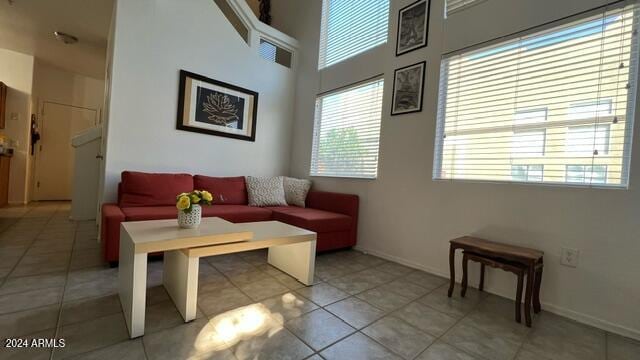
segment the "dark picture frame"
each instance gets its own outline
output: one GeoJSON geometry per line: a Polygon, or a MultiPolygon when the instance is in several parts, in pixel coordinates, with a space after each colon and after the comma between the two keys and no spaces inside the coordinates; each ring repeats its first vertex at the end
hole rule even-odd
{"type": "Polygon", "coordinates": [[[176,129],[181,130],[231,138],[248,141],[255,141],[257,117],[258,93],[254,91],[210,78],[184,70],[180,70],[178,103],[176,129]]]}
{"type": "Polygon", "coordinates": [[[396,44],[396,56],[402,55],[418,49],[428,46],[428,37],[431,0],[419,0],[400,9],[398,13],[397,39],[396,44]]]}
{"type": "Polygon", "coordinates": [[[396,69],[394,73],[391,107],[391,116],[399,115],[417,112],[421,112],[423,107],[424,89],[426,66],[426,61],[422,61],[417,63],[396,69]]]}

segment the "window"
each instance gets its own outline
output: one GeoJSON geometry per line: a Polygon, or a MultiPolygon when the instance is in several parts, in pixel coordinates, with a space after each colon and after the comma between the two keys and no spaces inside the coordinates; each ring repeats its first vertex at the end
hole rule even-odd
{"type": "Polygon", "coordinates": [[[435,180],[526,181],[559,185],[568,183],[626,188],[628,184],[632,134],[635,106],[638,59],[638,0],[624,2],[594,10],[585,15],[521,33],[509,40],[500,40],[444,55],[441,64],[438,114],[433,175],[435,180]],[[568,171],[570,166],[594,167],[568,171]],[[535,168],[531,164],[544,168],[544,176],[535,168]],[[576,181],[579,172],[587,181],[576,181]]]}
{"type": "Polygon", "coordinates": [[[577,155],[590,155],[594,154],[601,155],[605,155],[609,153],[610,131],[610,125],[607,124],[603,125],[599,125],[573,126],[568,128],[566,147],[566,152],[577,155]]]}
{"type": "Polygon", "coordinates": [[[323,0],[323,5],[321,25],[321,32],[318,67],[321,69],[339,62],[387,42],[388,32],[389,0],[370,0],[364,1],[342,0],[323,0]]]}
{"type": "Polygon", "coordinates": [[[264,39],[260,38],[259,48],[259,52],[260,56],[266,60],[277,63],[286,67],[291,68],[292,54],[291,52],[287,50],[264,39]]]}
{"type": "Polygon", "coordinates": [[[511,170],[511,176],[513,181],[522,182],[539,182],[543,181],[543,172],[544,168],[543,165],[512,165],[511,170]]]}
{"type": "Polygon", "coordinates": [[[319,96],[316,101],[315,120],[310,175],[319,176],[348,177],[373,179],[377,177],[377,170],[383,91],[383,78],[377,79],[319,96]]]}
{"type": "Polygon", "coordinates": [[[576,104],[572,104],[569,109],[568,117],[573,120],[577,119],[594,118],[604,116],[609,116],[613,114],[612,101],[610,98],[605,100],[593,101],[576,104]]]}
{"type": "Polygon", "coordinates": [[[485,0],[446,0],[446,16],[448,16],[453,13],[457,11],[461,10],[470,6],[473,4],[479,3],[485,0]]]}
{"type": "Polygon", "coordinates": [[[568,183],[597,184],[605,184],[607,179],[607,165],[596,165],[592,166],[586,165],[566,165],[566,178],[568,183]]]}
{"type": "Polygon", "coordinates": [[[259,53],[261,57],[269,61],[274,62],[276,61],[276,57],[277,47],[273,44],[263,39],[260,39],[259,49],[259,53]]]}

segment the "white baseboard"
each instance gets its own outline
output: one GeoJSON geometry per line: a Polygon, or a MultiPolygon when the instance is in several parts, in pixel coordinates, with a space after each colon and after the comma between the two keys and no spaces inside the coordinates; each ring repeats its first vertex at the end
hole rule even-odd
{"type": "MultiPolygon", "coordinates": [[[[616,334],[629,338],[640,340],[640,330],[630,328],[607,321],[590,315],[575,311],[547,302],[543,302],[542,305],[544,310],[576,321],[594,327],[616,334]]],[[[413,268],[424,271],[431,274],[447,278],[449,278],[449,272],[434,268],[425,266],[411,261],[376,250],[364,248],[357,245],[354,249],[366,253],[413,268]]],[[[489,293],[513,300],[514,300],[513,294],[504,294],[484,288],[489,293]]],[[[457,283],[461,281],[461,275],[457,274],[456,279],[457,283]]]]}

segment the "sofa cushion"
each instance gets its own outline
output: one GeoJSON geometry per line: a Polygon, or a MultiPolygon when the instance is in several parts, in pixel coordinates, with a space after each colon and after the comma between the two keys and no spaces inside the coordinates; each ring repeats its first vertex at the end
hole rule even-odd
{"type": "Polygon", "coordinates": [[[305,207],[305,203],[307,196],[312,184],[311,180],[303,179],[299,179],[288,177],[283,177],[283,185],[285,193],[285,197],[287,204],[299,207],[305,207]]]}
{"type": "Polygon", "coordinates": [[[120,207],[148,206],[166,206],[175,205],[177,195],[183,192],[189,192],[193,190],[193,177],[188,174],[174,174],[148,173],[125,171],[122,174],[120,203],[120,207]]]}
{"type": "Polygon", "coordinates": [[[267,206],[287,206],[283,183],[283,177],[280,176],[276,177],[259,177],[247,176],[246,181],[248,197],[248,204],[251,206],[256,206],[260,207],[267,206]]]}
{"type": "Polygon", "coordinates": [[[134,207],[128,207],[122,208],[122,212],[125,214],[126,221],[139,221],[150,220],[173,219],[177,218],[177,210],[175,206],[138,206],[134,207]]]}
{"type": "Polygon", "coordinates": [[[244,205],[212,205],[212,206],[203,206],[203,217],[219,217],[228,221],[236,223],[249,222],[267,221],[272,219],[272,211],[268,209],[248,206],[244,205]]]}
{"type": "Polygon", "coordinates": [[[205,190],[209,192],[213,195],[213,203],[216,204],[243,205],[247,205],[247,191],[244,177],[212,177],[200,175],[194,175],[194,189],[201,190],[205,190]]]}
{"type": "Polygon", "coordinates": [[[328,232],[349,231],[352,223],[352,218],[346,215],[320,210],[308,208],[290,207],[269,207],[273,212],[272,219],[320,233],[328,232]]]}

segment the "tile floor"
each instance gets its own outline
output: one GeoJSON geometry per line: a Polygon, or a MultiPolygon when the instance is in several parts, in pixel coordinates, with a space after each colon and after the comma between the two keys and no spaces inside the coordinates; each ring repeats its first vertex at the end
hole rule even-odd
{"type": "Polygon", "coordinates": [[[262,251],[204,258],[201,263],[198,319],[186,325],[161,285],[163,264],[159,261],[150,262],[145,337],[129,341],[116,290],[117,270],[108,268],[102,261],[94,223],[68,221],[69,205],[64,203],[45,203],[32,206],[0,209],[0,338],[64,338],[67,346],[53,349],[0,349],[0,359],[306,359],[376,359],[541,360],[640,359],[640,343],[582,325],[547,312],[535,317],[533,329],[515,323],[512,318],[512,301],[470,290],[466,298],[446,298],[446,279],[354,251],[318,255],[316,269],[317,284],[306,287],[266,263],[266,253],[262,251]]]}

